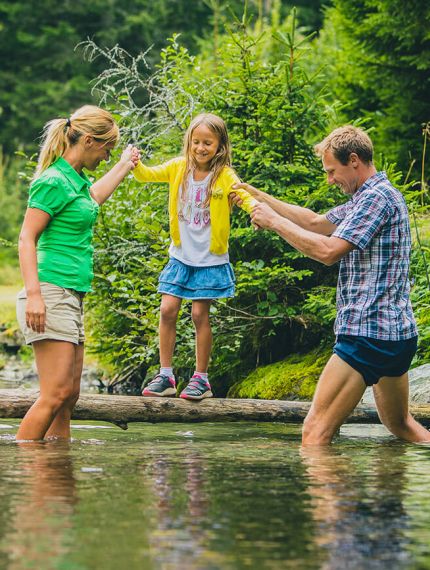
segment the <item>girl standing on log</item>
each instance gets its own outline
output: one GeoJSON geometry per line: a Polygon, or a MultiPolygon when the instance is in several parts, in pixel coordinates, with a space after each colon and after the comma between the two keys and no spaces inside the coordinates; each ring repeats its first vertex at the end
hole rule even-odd
{"type": "MultiPolygon", "coordinates": [[[[171,242],[169,253],[170,259],[160,275],[158,292],[162,293],[159,330],[160,370],[143,390],[143,396],[174,396],[176,392],[176,383],[172,368],[172,361],[176,335],[176,323],[182,300],[187,299],[192,301],[192,318],[196,333],[196,369],[187,386],[180,394],[181,398],[199,400],[213,396],[207,373],[212,344],[212,335],[209,318],[209,311],[212,300],[234,296],[235,282],[233,270],[229,262],[228,245],[230,226],[230,212],[229,195],[238,178],[231,167],[231,148],[226,126],[222,119],[210,113],[203,113],[194,118],[185,134],[184,140],[183,155],[157,167],[148,167],[139,162],[133,173],[139,182],[169,182],[169,215],[171,242]]],[[[249,213],[257,202],[245,190],[240,190],[242,201],[241,207],[249,213]]]]}
{"type": "Polygon", "coordinates": [[[93,263],[92,230],[99,208],[111,195],[124,178],[136,165],[139,159],[138,150],[129,146],[111,170],[93,185],[82,169],[95,170],[101,161],[108,159],[119,138],[119,129],[109,112],[98,107],[88,105],[80,108],[67,119],[54,119],[45,125],[42,145],[35,176],[30,188],[28,205],[19,239],[19,258],[25,287],[17,296],[17,316],[27,344],[32,344],[40,382],[40,395],[23,419],[17,434],[18,440],[40,440],[44,438],[69,438],[71,414],[79,396],[84,350],[83,301],[85,293],[90,290],[93,263]]]}

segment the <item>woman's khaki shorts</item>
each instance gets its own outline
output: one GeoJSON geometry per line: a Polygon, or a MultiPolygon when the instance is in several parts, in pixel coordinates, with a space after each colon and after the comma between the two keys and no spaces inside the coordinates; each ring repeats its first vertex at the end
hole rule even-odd
{"type": "Polygon", "coordinates": [[[42,296],[46,307],[46,316],[45,331],[41,333],[34,331],[26,325],[26,317],[25,317],[27,297],[25,289],[21,290],[18,294],[17,299],[17,319],[24,336],[26,344],[30,344],[36,341],[48,339],[66,341],[76,344],[84,343],[85,338],[84,334],[83,313],[83,295],[76,291],[45,282],[40,283],[42,296]]]}

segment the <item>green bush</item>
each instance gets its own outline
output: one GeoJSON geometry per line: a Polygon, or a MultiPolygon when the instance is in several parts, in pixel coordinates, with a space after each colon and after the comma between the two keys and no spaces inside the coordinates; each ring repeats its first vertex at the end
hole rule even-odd
{"type": "MultiPolygon", "coordinates": [[[[327,188],[320,163],[313,153],[313,145],[332,124],[333,109],[328,108],[322,92],[315,94],[316,77],[307,75],[308,40],[297,33],[294,11],[290,18],[281,24],[274,35],[257,32],[245,21],[238,21],[222,39],[222,49],[216,55],[216,62],[190,56],[174,36],[162,53],[160,66],[153,72],[143,65],[145,55],[136,59],[116,48],[114,53],[99,48],[91,42],[87,45],[92,57],[106,57],[110,65],[94,84],[121,122],[124,138],[139,143],[146,162],[159,163],[179,153],[183,134],[191,117],[202,110],[218,113],[227,122],[233,145],[234,167],[241,178],[282,199],[320,211],[326,210],[345,199],[337,189],[327,188]],[[140,108],[134,98],[143,90],[149,103],[140,108]]],[[[313,350],[323,339],[332,338],[337,267],[326,267],[302,256],[276,235],[268,232],[254,232],[244,212],[234,211],[229,253],[238,279],[235,299],[214,303],[211,309],[214,344],[210,373],[217,395],[225,395],[232,385],[257,367],[278,361],[293,353],[313,350]]],[[[158,363],[158,315],[160,299],[156,292],[158,275],[167,259],[168,242],[167,187],[163,185],[139,185],[131,178],[102,210],[96,233],[96,271],[95,290],[91,297],[92,349],[117,371],[112,383],[128,381],[130,391],[135,392],[142,379],[153,372],[158,363]]],[[[179,380],[186,379],[194,368],[194,336],[188,304],[184,304],[179,320],[174,364],[179,380]]],[[[407,193],[414,185],[401,185],[401,173],[380,161],[391,179],[407,193]]],[[[425,297],[420,296],[416,308],[420,321],[425,326],[425,297]]],[[[270,26],[262,32],[274,32],[270,26]]]]}
{"type": "MultiPolygon", "coordinates": [[[[233,144],[234,166],[240,177],[283,199],[318,209],[331,207],[338,199],[337,191],[327,191],[320,163],[313,153],[313,144],[326,124],[327,110],[323,99],[314,98],[311,80],[302,69],[301,62],[306,56],[306,41],[297,33],[294,13],[281,27],[276,37],[260,35],[241,20],[224,36],[217,67],[207,66],[201,58],[193,57],[173,38],[162,54],[160,67],[151,73],[142,69],[142,59],[136,62],[123,52],[116,66],[114,56],[92,44],[87,45],[91,56],[109,56],[110,66],[94,83],[100,93],[109,94],[110,102],[122,124],[124,138],[138,142],[145,158],[156,164],[180,153],[182,135],[192,115],[204,110],[219,114],[227,123],[233,144]],[[137,87],[152,96],[152,103],[142,108],[136,106],[134,94],[137,87]],[[273,62],[271,46],[275,44],[279,57],[273,62]],[[222,78],[216,74],[222,66],[222,78]]],[[[214,338],[211,376],[218,394],[225,394],[232,383],[258,365],[273,362],[295,351],[315,347],[323,336],[330,333],[332,323],[319,315],[315,307],[318,298],[327,305],[327,298],[332,300],[337,269],[323,267],[293,250],[278,236],[253,230],[246,215],[238,210],[233,213],[230,253],[237,277],[237,294],[234,300],[216,302],[211,309],[214,338]]],[[[131,179],[103,209],[96,232],[96,278],[91,299],[92,348],[119,372],[113,381],[135,379],[135,387],[158,362],[158,311],[160,299],[156,292],[158,274],[168,258],[167,187],[162,185],[139,185],[131,179]]],[[[179,321],[175,364],[180,378],[186,378],[194,367],[194,338],[188,305],[184,305],[179,321]]]]}

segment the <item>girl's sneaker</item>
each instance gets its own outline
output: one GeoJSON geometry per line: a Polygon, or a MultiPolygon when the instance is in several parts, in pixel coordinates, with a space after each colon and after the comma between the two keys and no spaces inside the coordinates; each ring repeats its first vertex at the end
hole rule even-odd
{"type": "Polygon", "coordinates": [[[180,397],[185,399],[194,400],[201,400],[205,398],[214,397],[209,382],[201,377],[197,374],[194,374],[190,380],[186,388],[181,392],[180,397]]]}
{"type": "Polygon", "coordinates": [[[143,396],[156,397],[176,396],[176,383],[173,377],[170,377],[165,375],[157,374],[147,385],[143,390],[142,393],[143,396]]]}

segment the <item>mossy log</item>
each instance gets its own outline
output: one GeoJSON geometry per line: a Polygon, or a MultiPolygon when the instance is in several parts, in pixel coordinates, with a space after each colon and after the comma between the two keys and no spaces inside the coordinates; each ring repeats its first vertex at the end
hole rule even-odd
{"type": "MultiPolygon", "coordinates": [[[[192,402],[177,398],[146,398],[133,396],[91,395],[86,394],[81,396],[74,410],[73,419],[111,422],[125,430],[129,422],[145,422],[156,423],[165,422],[182,423],[205,422],[235,422],[239,421],[301,423],[309,410],[310,402],[273,400],[235,399],[209,399],[198,402],[192,402]]],[[[12,390],[0,390],[0,418],[22,418],[39,394],[34,391],[12,390]]],[[[374,406],[358,406],[352,415],[347,419],[347,423],[361,423],[372,424],[380,422],[374,406]]],[[[412,406],[411,411],[417,419],[425,425],[430,427],[430,405],[412,406]]]]}

